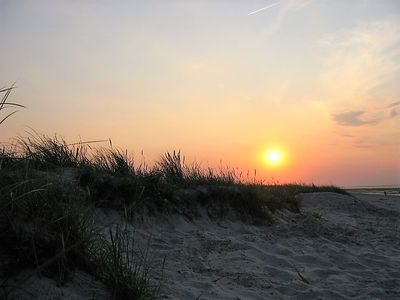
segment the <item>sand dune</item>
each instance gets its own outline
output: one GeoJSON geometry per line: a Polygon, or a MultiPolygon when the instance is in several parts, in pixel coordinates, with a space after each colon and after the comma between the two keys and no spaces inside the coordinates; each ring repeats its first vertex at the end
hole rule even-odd
{"type": "Polygon", "coordinates": [[[332,193],[303,194],[301,214],[283,212],[276,214],[276,223],[269,227],[256,227],[232,221],[214,222],[205,217],[191,223],[180,217],[166,219],[152,224],[146,223],[137,228],[138,240],[146,241],[151,231],[151,251],[154,259],[166,257],[162,290],[165,299],[369,299],[391,299],[400,298],[400,198],[372,196],[355,195],[355,198],[332,193]],[[380,205],[373,205],[374,201],[378,201],[380,205]]]}
{"type": "MultiPolygon", "coordinates": [[[[145,249],[150,242],[149,254],[154,268],[153,272],[162,279],[161,293],[163,299],[400,299],[400,197],[356,194],[352,197],[331,193],[302,194],[301,213],[280,212],[275,215],[275,223],[271,226],[252,226],[233,220],[215,221],[208,218],[205,213],[198,219],[190,221],[181,216],[165,216],[161,218],[144,220],[129,227],[133,232],[137,249],[145,249]],[[163,271],[159,268],[165,258],[165,263],[163,271]]],[[[30,290],[41,298],[52,299],[87,299],[87,295],[75,281],[62,289],[43,282],[48,279],[36,279],[30,281],[30,290]],[[34,286],[41,286],[41,292],[35,291],[34,286]]],[[[104,222],[112,220],[122,222],[116,213],[102,212],[100,218],[104,222]]],[[[98,285],[95,299],[107,299],[107,295],[98,285]]],[[[93,282],[87,279],[87,286],[95,286],[93,282]]]]}

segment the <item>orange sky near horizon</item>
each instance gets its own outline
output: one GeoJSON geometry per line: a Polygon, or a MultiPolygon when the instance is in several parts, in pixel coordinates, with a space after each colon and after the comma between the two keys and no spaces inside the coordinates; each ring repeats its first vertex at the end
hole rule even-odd
{"type": "Polygon", "coordinates": [[[147,1],[121,1],[112,4],[107,1],[6,1],[2,2],[0,13],[1,39],[8,42],[0,44],[0,87],[10,85],[15,81],[17,87],[10,96],[10,100],[28,106],[0,126],[0,141],[7,144],[16,136],[25,136],[30,127],[41,133],[49,135],[58,134],[70,142],[111,138],[114,145],[126,149],[139,161],[142,149],[149,165],[167,151],[180,150],[187,160],[200,162],[204,167],[228,166],[239,170],[245,178],[248,174],[268,183],[298,182],[346,186],[373,185],[400,185],[400,30],[400,5],[398,1],[321,1],[317,0],[247,1],[147,1]],[[265,161],[265,152],[275,148],[282,149],[282,162],[273,166],[265,161]],[[261,8],[272,4],[270,8],[251,14],[261,8]]]}

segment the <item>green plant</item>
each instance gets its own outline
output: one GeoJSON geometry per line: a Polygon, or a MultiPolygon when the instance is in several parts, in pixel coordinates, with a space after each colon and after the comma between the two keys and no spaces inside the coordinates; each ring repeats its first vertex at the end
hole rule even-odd
{"type": "Polygon", "coordinates": [[[158,166],[166,181],[170,183],[182,183],[184,180],[184,157],[181,157],[180,151],[176,152],[174,150],[172,154],[168,152],[161,157],[158,163],[158,166]]]}
{"type": "MultiPolygon", "coordinates": [[[[3,147],[0,151],[0,223],[0,278],[0,296],[6,299],[19,289],[31,275],[27,276],[12,284],[7,281],[21,270],[32,267],[37,273],[54,278],[61,285],[70,279],[75,268],[82,268],[94,275],[98,275],[113,290],[113,299],[156,299],[159,286],[151,281],[146,255],[140,259],[134,253],[129,237],[118,228],[110,231],[110,240],[104,238],[101,233],[105,227],[96,227],[93,222],[93,214],[87,193],[72,181],[54,174],[48,174],[49,170],[68,167],[121,176],[123,180],[117,186],[116,191],[124,197],[129,197],[132,191],[142,191],[134,197],[136,201],[141,198],[145,188],[149,191],[156,186],[153,179],[156,172],[139,172],[135,175],[135,170],[126,153],[116,150],[99,152],[91,161],[88,157],[86,143],[68,144],[57,136],[50,138],[46,136],[34,135],[26,139],[20,139],[19,149],[11,149],[3,147]],[[37,170],[45,170],[45,173],[37,170]]],[[[4,95],[0,102],[0,112],[8,108],[24,106],[6,101],[14,86],[0,90],[4,95]]],[[[11,116],[18,111],[14,111],[0,119],[0,125],[11,116]]]]}
{"type": "Polygon", "coordinates": [[[15,271],[28,267],[37,267],[72,245],[76,245],[73,250],[62,256],[50,266],[41,271],[49,276],[57,278],[59,282],[64,282],[81,258],[80,254],[90,239],[91,225],[90,215],[84,205],[85,201],[84,195],[78,190],[72,186],[66,187],[65,183],[49,182],[41,179],[21,181],[17,179],[12,179],[16,182],[1,188],[1,218],[0,240],[3,246],[1,250],[10,257],[7,269],[15,271]]]}
{"type": "Polygon", "coordinates": [[[148,259],[148,246],[144,253],[137,252],[134,243],[133,235],[126,227],[124,228],[119,225],[109,227],[109,239],[104,237],[96,242],[96,246],[91,254],[91,257],[97,267],[96,274],[112,291],[112,299],[116,299],[123,300],[127,299],[148,300],[158,298],[160,284],[152,281],[148,259]]]}
{"type": "MultiPolygon", "coordinates": [[[[2,88],[0,89],[0,93],[4,93],[2,98],[0,101],[0,113],[4,110],[10,108],[16,108],[14,107],[24,108],[24,106],[20,104],[7,101],[10,94],[13,89],[15,88],[13,84],[11,87],[7,88],[2,88]]],[[[17,112],[18,111],[13,111],[1,119],[0,120],[0,125],[11,116],[17,112]]]]}
{"type": "Polygon", "coordinates": [[[100,171],[123,176],[132,175],[136,174],[134,165],[132,160],[128,156],[127,150],[124,152],[118,149],[112,149],[105,149],[97,150],[93,158],[92,162],[92,166],[96,169],[100,171]]]}
{"type": "Polygon", "coordinates": [[[89,162],[86,154],[87,150],[85,143],[76,143],[71,145],[67,144],[65,140],[56,136],[52,138],[43,135],[35,134],[37,135],[32,135],[28,138],[24,139],[20,138],[19,143],[22,153],[22,157],[27,158],[29,163],[35,167],[41,169],[49,169],[61,167],[73,167],[77,168],[86,166],[89,162]]]}

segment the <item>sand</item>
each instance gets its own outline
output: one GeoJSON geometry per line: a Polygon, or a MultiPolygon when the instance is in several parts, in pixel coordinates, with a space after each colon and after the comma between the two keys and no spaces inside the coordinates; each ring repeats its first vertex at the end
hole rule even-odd
{"type": "MultiPolygon", "coordinates": [[[[400,299],[400,197],[391,195],[387,196],[356,194],[352,197],[331,193],[301,194],[301,213],[297,214],[286,211],[275,214],[275,223],[270,226],[252,226],[233,220],[216,221],[208,218],[204,212],[202,217],[192,221],[176,215],[147,219],[129,226],[135,239],[137,249],[145,250],[149,242],[149,256],[156,278],[162,278],[161,299],[400,299]],[[164,269],[160,268],[165,259],[164,269]]],[[[63,295],[45,299],[88,299],[74,282],[68,287],[63,289],[63,295]]],[[[124,222],[113,212],[101,211],[99,216],[103,222],[124,222]]],[[[60,288],[53,286],[51,290],[55,296],[60,288]]],[[[102,293],[98,292],[98,299],[103,298],[102,293]]],[[[36,281],[49,280],[41,278],[36,281]]]]}

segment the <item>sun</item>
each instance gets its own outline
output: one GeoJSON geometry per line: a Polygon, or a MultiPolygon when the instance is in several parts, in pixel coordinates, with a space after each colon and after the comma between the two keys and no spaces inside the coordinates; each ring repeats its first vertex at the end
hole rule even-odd
{"type": "Polygon", "coordinates": [[[265,152],[264,157],[266,163],[271,166],[277,166],[281,164],[283,160],[283,152],[278,149],[272,149],[265,152]]]}

